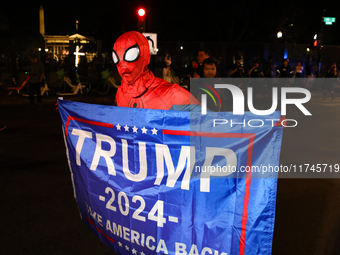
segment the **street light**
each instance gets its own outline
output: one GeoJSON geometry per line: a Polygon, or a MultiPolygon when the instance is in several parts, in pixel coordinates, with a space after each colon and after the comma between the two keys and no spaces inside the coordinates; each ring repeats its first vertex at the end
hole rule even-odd
{"type": "Polygon", "coordinates": [[[277,34],[277,38],[282,38],[282,32],[280,30],[277,34]]]}

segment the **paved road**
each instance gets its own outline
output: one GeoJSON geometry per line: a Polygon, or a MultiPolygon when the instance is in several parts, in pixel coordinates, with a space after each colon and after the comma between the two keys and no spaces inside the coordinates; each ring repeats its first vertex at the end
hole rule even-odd
{"type": "MultiPolygon", "coordinates": [[[[43,98],[44,102],[42,109],[28,108],[28,98],[18,96],[10,98],[0,98],[0,126],[4,122],[8,124],[8,128],[0,132],[0,165],[1,173],[0,184],[1,194],[0,245],[2,254],[113,254],[113,252],[97,239],[85,226],[80,219],[76,203],[74,199],[63,139],[59,114],[54,107],[55,97],[43,98]]],[[[273,248],[273,255],[316,254],[340,254],[340,179],[289,179],[279,178],[278,183],[277,208],[273,248]]],[[[321,101],[320,95],[313,94],[312,101],[305,106],[312,112],[313,117],[306,117],[293,107],[288,108],[288,117],[299,121],[297,128],[286,128],[284,132],[281,159],[281,164],[322,163],[340,163],[340,137],[338,133],[340,129],[340,101],[321,101]]],[[[70,100],[102,104],[113,104],[113,93],[103,98],[93,94],[84,96],[76,96],[65,98],[70,100]]]]}
{"type": "MultiPolygon", "coordinates": [[[[273,254],[340,254],[340,202],[339,198],[340,190],[340,172],[337,178],[293,179],[278,179],[278,187],[276,220],[274,234],[273,254]]],[[[311,101],[306,106],[313,116],[305,116],[293,106],[287,109],[287,118],[297,119],[299,123],[296,128],[285,128],[284,133],[280,163],[284,165],[319,164],[340,164],[340,98],[332,102],[329,98],[323,101],[320,92],[317,94],[313,93],[311,101]]],[[[324,177],[324,175],[309,173],[316,177],[324,177]]],[[[304,175],[289,175],[293,177],[304,177],[304,175]]]]}
{"type": "MultiPolygon", "coordinates": [[[[0,98],[2,106],[0,102],[0,123],[5,122],[8,126],[4,131],[0,132],[0,148],[1,176],[0,180],[1,198],[0,240],[1,254],[114,254],[107,246],[100,242],[95,235],[90,232],[80,219],[77,205],[74,198],[61,127],[59,112],[55,110],[56,97],[43,98],[43,109],[30,108],[28,104],[28,98],[19,96],[10,98],[0,98]]],[[[115,96],[111,95],[105,98],[93,95],[64,97],[69,100],[106,104],[112,104],[115,96]]]]}

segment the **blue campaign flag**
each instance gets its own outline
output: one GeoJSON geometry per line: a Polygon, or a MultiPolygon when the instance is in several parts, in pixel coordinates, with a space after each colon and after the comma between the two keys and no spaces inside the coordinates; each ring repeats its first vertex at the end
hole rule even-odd
{"type": "Polygon", "coordinates": [[[267,116],[258,116],[247,112],[240,117],[228,112],[202,114],[186,112],[128,108],[88,104],[59,100],[59,106],[75,197],[77,201],[82,220],[96,235],[103,242],[119,254],[197,254],[201,255],[260,254],[271,254],[274,225],[277,179],[282,135],[282,127],[275,127],[274,123],[280,119],[280,111],[267,116]]]}

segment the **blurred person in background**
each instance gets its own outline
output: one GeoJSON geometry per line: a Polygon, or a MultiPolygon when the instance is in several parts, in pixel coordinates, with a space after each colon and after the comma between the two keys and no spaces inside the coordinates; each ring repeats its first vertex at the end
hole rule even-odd
{"type": "MultiPolygon", "coordinates": [[[[196,89],[192,92],[199,102],[201,102],[202,98],[202,94],[207,94],[205,93],[209,92],[206,98],[207,102],[207,110],[217,112],[221,111],[222,103],[221,97],[223,99],[225,99],[224,95],[222,94],[226,91],[223,89],[218,89],[214,88],[210,83],[210,85],[204,82],[200,82],[200,86],[195,88],[196,89]]],[[[203,62],[203,74],[202,78],[216,78],[217,74],[217,62],[215,59],[211,58],[206,58],[203,62]]]]}
{"type": "Polygon", "coordinates": [[[268,57],[268,61],[265,62],[264,67],[264,75],[266,78],[270,78],[275,77],[276,73],[275,75],[275,67],[273,62],[273,58],[274,57],[270,56],[268,57]]]}
{"type": "Polygon", "coordinates": [[[229,72],[229,76],[234,78],[238,78],[245,77],[245,73],[242,63],[241,65],[242,59],[242,57],[238,56],[236,56],[235,59],[235,64],[233,64],[229,72]]]}
{"type": "Polygon", "coordinates": [[[292,77],[293,72],[291,67],[292,66],[288,65],[288,59],[284,59],[283,61],[283,65],[277,70],[277,77],[282,78],[288,78],[292,77]]]}
{"type": "Polygon", "coordinates": [[[192,60],[191,66],[190,66],[188,71],[189,75],[189,77],[198,78],[203,77],[203,61],[206,59],[211,57],[211,53],[209,49],[201,49],[198,51],[197,62],[192,60]]]}
{"type": "Polygon", "coordinates": [[[255,61],[254,65],[248,72],[248,76],[253,77],[251,78],[256,78],[263,77],[264,75],[259,65],[259,62],[257,61],[255,61]]]}
{"type": "MultiPolygon", "coordinates": [[[[334,87],[333,82],[334,81],[325,79],[324,81],[323,88],[323,99],[321,100],[325,100],[326,98],[327,92],[330,92],[331,96],[331,99],[333,102],[334,98],[334,87]]],[[[329,69],[325,77],[326,78],[336,78],[337,76],[337,70],[336,63],[333,63],[329,69]]]]}
{"type": "Polygon", "coordinates": [[[163,79],[171,83],[181,84],[180,83],[180,81],[178,77],[179,68],[175,65],[173,64],[171,60],[171,56],[168,54],[167,53],[164,60],[165,62],[165,66],[163,69],[163,79]]]}
{"type": "Polygon", "coordinates": [[[34,53],[31,57],[31,63],[29,66],[28,71],[29,81],[28,79],[29,87],[29,96],[30,104],[33,106],[35,102],[34,98],[34,94],[38,95],[37,96],[37,101],[39,108],[41,105],[41,88],[44,84],[43,85],[44,72],[45,74],[44,66],[42,62],[38,61],[37,57],[34,53]]]}
{"type": "Polygon", "coordinates": [[[295,69],[294,76],[295,78],[299,78],[302,77],[302,73],[304,68],[303,67],[301,61],[298,61],[296,66],[295,69]]]}

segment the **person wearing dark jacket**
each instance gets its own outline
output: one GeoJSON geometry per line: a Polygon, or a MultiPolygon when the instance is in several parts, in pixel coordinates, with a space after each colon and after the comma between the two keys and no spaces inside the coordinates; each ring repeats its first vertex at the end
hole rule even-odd
{"type": "Polygon", "coordinates": [[[40,107],[41,103],[41,93],[40,89],[43,84],[44,73],[45,73],[44,67],[43,63],[37,60],[37,56],[32,54],[31,59],[31,63],[29,66],[28,72],[29,80],[28,79],[29,87],[29,96],[30,104],[34,106],[34,95],[36,92],[37,96],[37,102],[40,107]]]}

